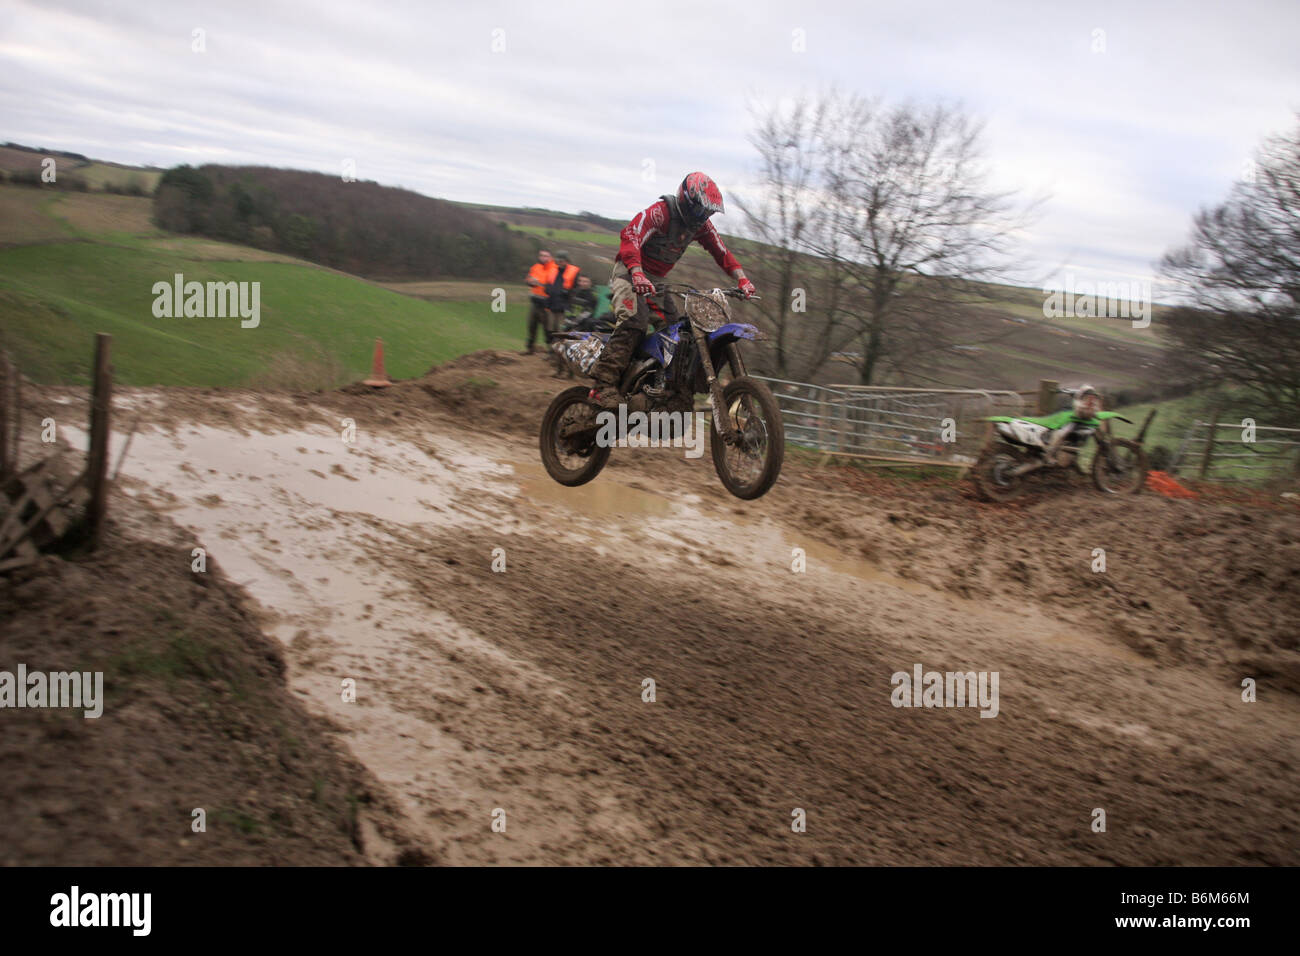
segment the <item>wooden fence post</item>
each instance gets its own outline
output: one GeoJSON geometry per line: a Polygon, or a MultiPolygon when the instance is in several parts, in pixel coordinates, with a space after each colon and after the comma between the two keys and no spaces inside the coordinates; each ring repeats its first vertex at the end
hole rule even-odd
{"type": "Polygon", "coordinates": [[[1036,415],[1050,415],[1055,409],[1056,399],[1059,388],[1059,382],[1051,380],[1040,380],[1038,392],[1036,415]]]}
{"type": "Polygon", "coordinates": [[[99,332],[96,336],[96,344],[93,374],[89,445],[87,463],[87,483],[90,494],[87,510],[87,527],[92,549],[98,546],[107,507],[107,472],[109,453],[111,397],[111,368],[109,362],[111,335],[99,332]]]}
{"type": "Polygon", "coordinates": [[[1217,401],[1213,410],[1204,452],[1198,476],[1199,480],[1205,480],[1212,460],[1215,440],[1219,418],[1219,405],[1217,401]]]}

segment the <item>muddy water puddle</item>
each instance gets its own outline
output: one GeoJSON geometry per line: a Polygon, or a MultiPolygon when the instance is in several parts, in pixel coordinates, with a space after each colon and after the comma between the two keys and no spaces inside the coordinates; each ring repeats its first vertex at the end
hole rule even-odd
{"type": "MultiPolygon", "coordinates": [[[[359,437],[352,444],[326,429],[277,433],[242,433],[220,428],[190,425],[172,432],[144,431],[134,434],[121,472],[173,492],[209,486],[206,498],[219,494],[221,501],[237,505],[263,504],[272,493],[296,497],[308,505],[343,512],[357,512],[392,521],[455,521],[456,488],[469,475],[484,479],[501,471],[490,459],[473,457],[465,449],[422,449],[406,442],[359,437]]],[[[76,447],[85,448],[85,432],[65,425],[61,431],[76,447]]],[[[126,438],[116,433],[109,459],[115,466],[126,438]]]]}
{"type": "Polygon", "coordinates": [[[716,516],[705,510],[699,496],[662,494],[620,483],[603,475],[584,485],[569,488],[552,480],[540,463],[503,460],[497,462],[513,470],[521,497],[546,506],[560,506],[584,518],[637,524],[642,535],[653,544],[696,552],[705,564],[710,551],[727,555],[729,562],[757,563],[767,571],[792,569],[796,548],[801,549],[808,574],[824,570],[874,584],[895,587],[914,593],[937,593],[923,584],[892,575],[865,559],[852,557],[814,540],[802,540],[786,528],[772,521],[748,519],[737,515],[716,516]]]}
{"type": "Polygon", "coordinates": [[[587,484],[571,487],[555,482],[540,463],[501,460],[497,463],[510,469],[517,484],[520,497],[548,506],[560,506],[587,517],[623,519],[673,515],[690,506],[696,496],[685,496],[679,499],[653,493],[599,477],[587,484]]]}
{"type": "MultiPolygon", "coordinates": [[[[1068,625],[1032,607],[1006,608],[888,572],[874,562],[828,545],[772,520],[735,513],[718,513],[693,494],[673,498],[621,483],[604,474],[585,485],[570,489],[551,480],[540,463],[499,460],[499,464],[510,467],[522,498],[574,515],[574,524],[590,518],[599,529],[615,530],[622,549],[634,548],[641,557],[679,566],[683,561],[702,572],[742,577],[759,574],[766,580],[804,581],[827,584],[842,594],[860,594],[862,584],[893,602],[899,592],[921,599],[914,607],[921,616],[959,614],[971,630],[978,626],[1003,636],[1019,638],[1036,647],[1058,647],[1068,652],[1107,657],[1148,667],[1151,662],[1129,649],[1082,630],[1066,630],[1068,625]],[[795,576],[796,561],[806,578],[795,576]]],[[[900,537],[911,538],[905,531],[894,530],[900,537]]]]}

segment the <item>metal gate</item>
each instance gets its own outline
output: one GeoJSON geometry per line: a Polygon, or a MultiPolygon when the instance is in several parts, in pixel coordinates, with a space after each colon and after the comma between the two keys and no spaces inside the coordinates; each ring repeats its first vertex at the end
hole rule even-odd
{"type": "Polygon", "coordinates": [[[842,385],[824,386],[765,378],[781,408],[787,444],[833,455],[869,459],[887,463],[969,467],[992,431],[985,418],[992,415],[1024,415],[1023,397],[1012,391],[969,389],[932,389],[842,385]]]}

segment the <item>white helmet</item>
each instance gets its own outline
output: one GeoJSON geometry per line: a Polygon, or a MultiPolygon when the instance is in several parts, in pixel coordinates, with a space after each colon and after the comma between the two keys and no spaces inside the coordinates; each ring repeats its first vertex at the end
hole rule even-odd
{"type": "Polygon", "coordinates": [[[1075,391],[1072,403],[1074,414],[1078,417],[1087,419],[1095,416],[1102,408],[1102,400],[1100,395],[1094,387],[1088,384],[1084,384],[1075,391]]]}

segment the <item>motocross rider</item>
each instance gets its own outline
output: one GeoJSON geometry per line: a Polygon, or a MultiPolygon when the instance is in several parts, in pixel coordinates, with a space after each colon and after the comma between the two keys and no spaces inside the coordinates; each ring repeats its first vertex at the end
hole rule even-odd
{"type": "Polygon", "coordinates": [[[1102,398],[1094,387],[1089,384],[1083,384],[1074,393],[1072,403],[1073,416],[1071,420],[1053,432],[1045,447],[1045,457],[1049,463],[1056,464],[1056,454],[1068,436],[1074,431],[1077,424],[1091,422],[1102,407],[1102,398]]]}
{"type": "Polygon", "coordinates": [[[595,382],[588,399],[603,409],[616,409],[624,400],[617,387],[652,316],[657,330],[672,324],[679,315],[670,294],[655,292],[653,281],[667,275],[692,242],[698,242],[711,254],[721,269],[736,280],[738,289],[748,298],[754,295],[755,288],[708,218],[724,210],[722,193],[712,179],[701,172],[692,172],[685,177],[674,195],[666,195],[635,216],[620,233],[620,246],[609,285],[616,325],[591,373],[595,382]]]}

